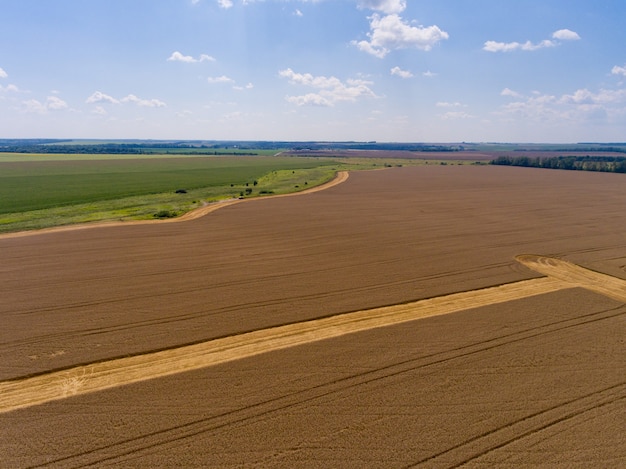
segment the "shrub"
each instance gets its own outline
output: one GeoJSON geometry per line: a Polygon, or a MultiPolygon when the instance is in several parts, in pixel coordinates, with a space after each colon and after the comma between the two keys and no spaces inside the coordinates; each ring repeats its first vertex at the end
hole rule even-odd
{"type": "Polygon", "coordinates": [[[161,210],[154,214],[154,218],[164,219],[167,218],[173,218],[179,215],[178,214],[177,212],[172,210],[161,210]]]}

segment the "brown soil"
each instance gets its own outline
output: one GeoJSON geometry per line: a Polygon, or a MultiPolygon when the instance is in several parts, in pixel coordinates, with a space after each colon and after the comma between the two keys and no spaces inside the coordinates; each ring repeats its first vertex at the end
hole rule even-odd
{"type": "Polygon", "coordinates": [[[66,368],[65,399],[0,414],[0,453],[3,467],[74,467],[88,465],[128,467],[235,466],[316,467],[499,466],[621,467],[626,461],[623,427],[626,412],[625,303],[614,291],[624,286],[626,199],[622,175],[535,170],[526,168],[449,166],[405,168],[352,174],[347,182],[316,194],[237,204],[183,224],[121,226],[0,239],[1,378],[16,384],[26,376],[66,368]],[[526,256],[519,260],[549,267],[555,280],[531,280],[553,286],[545,293],[495,304],[478,302],[463,311],[343,334],[212,366],[86,394],[77,392],[90,376],[70,375],[70,367],[185,346],[343,313],[408,303],[540,277],[514,260],[525,252],[567,260],[567,264],[526,256]],[[588,287],[609,282],[611,293],[588,287]],[[572,264],[592,269],[605,277],[590,275],[572,264]]]}

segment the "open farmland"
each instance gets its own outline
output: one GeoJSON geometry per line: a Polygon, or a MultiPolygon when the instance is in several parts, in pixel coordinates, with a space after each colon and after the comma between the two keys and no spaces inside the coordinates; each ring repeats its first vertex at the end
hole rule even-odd
{"type": "Polygon", "coordinates": [[[327,159],[311,158],[225,156],[221,157],[204,157],[151,155],[139,157],[120,154],[110,155],[55,154],[51,155],[21,154],[0,154],[0,232],[31,230],[61,225],[110,220],[148,219],[173,217],[215,201],[243,196],[257,196],[266,193],[280,193],[301,190],[309,184],[316,185],[331,179],[334,172],[330,167],[337,163],[327,159]]]}
{"type": "MultiPolygon", "coordinates": [[[[192,189],[215,186],[244,185],[272,171],[302,169],[332,164],[318,159],[302,159],[271,157],[192,157],[158,158],[147,157],[130,159],[116,158],[83,159],[82,157],[72,159],[43,157],[37,158],[31,157],[24,161],[0,162],[0,213],[17,212],[67,205],[117,199],[125,197],[165,192],[172,192],[178,189],[192,189]]],[[[233,196],[239,192],[233,189],[233,196]]]]}
{"type": "Polygon", "coordinates": [[[506,466],[620,467],[626,463],[624,433],[626,381],[624,280],[626,276],[626,194],[623,175],[487,166],[421,166],[352,173],[346,182],[322,191],[290,197],[241,201],[190,221],[157,225],[124,225],[0,239],[1,328],[0,333],[0,462],[7,467],[75,467],[89,465],[126,467],[235,466],[313,467],[506,466]],[[171,361],[175,352],[188,359],[192,350],[239,340],[248,352],[212,364],[171,361]],[[37,392],[32,380],[54,376],[57,398],[13,409],[8,401],[11,387],[37,392]],[[128,384],[88,388],[106,366],[116,369],[128,384]],[[141,379],[131,380],[141,359],[156,358],[163,373],[149,372],[141,379]],[[303,336],[297,344],[260,350],[267,336],[278,337],[303,336]],[[348,324],[361,324],[356,329],[322,334],[348,324]]]}

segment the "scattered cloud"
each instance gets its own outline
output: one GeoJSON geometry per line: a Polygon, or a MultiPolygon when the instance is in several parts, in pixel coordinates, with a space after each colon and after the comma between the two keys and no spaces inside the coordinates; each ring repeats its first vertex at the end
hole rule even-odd
{"type": "Polygon", "coordinates": [[[231,8],[233,5],[233,1],[231,0],[217,0],[217,2],[220,8],[227,9],[231,8]]]}
{"type": "Polygon", "coordinates": [[[0,87],[0,92],[13,92],[17,93],[21,91],[19,89],[16,85],[10,84],[5,87],[4,88],[1,84],[0,87]]]}
{"type": "Polygon", "coordinates": [[[428,77],[433,77],[437,76],[437,74],[429,70],[427,71],[422,73],[423,76],[428,77]]]}
{"type": "Polygon", "coordinates": [[[233,89],[239,91],[248,90],[254,88],[254,85],[251,83],[246,84],[248,85],[242,86],[233,86],[233,89]]]}
{"type": "Polygon", "coordinates": [[[224,75],[217,77],[208,77],[207,80],[210,84],[228,83],[232,83],[235,81],[234,80],[224,75]]]}
{"type": "Polygon", "coordinates": [[[384,58],[389,52],[393,50],[413,48],[428,51],[435,45],[441,41],[449,38],[448,33],[442,30],[436,25],[426,27],[422,26],[412,26],[406,23],[401,17],[396,14],[392,14],[382,17],[375,13],[370,19],[370,32],[368,33],[369,41],[364,40],[360,41],[352,41],[352,44],[357,46],[360,50],[366,52],[379,58],[384,58]]]}
{"type": "Polygon", "coordinates": [[[46,105],[47,109],[54,110],[59,110],[66,109],[68,106],[66,102],[56,96],[51,96],[47,97],[46,105]]]}
{"type": "Polygon", "coordinates": [[[91,112],[92,114],[101,115],[106,115],[108,114],[106,110],[101,106],[96,106],[91,112]]]}
{"type": "Polygon", "coordinates": [[[459,119],[471,119],[477,117],[463,111],[450,111],[440,116],[441,118],[446,120],[459,119]]]}
{"type": "Polygon", "coordinates": [[[1,67],[0,69],[0,78],[7,78],[8,76],[8,75],[1,67]]]}
{"type": "Polygon", "coordinates": [[[501,96],[508,96],[517,98],[522,96],[518,93],[508,88],[506,88],[501,91],[501,96]]]}
{"type": "Polygon", "coordinates": [[[406,6],[406,0],[357,0],[357,7],[360,9],[368,9],[382,12],[388,14],[400,13],[405,10],[406,6]]]}
{"type": "Polygon", "coordinates": [[[575,32],[568,29],[562,29],[553,33],[552,37],[555,39],[562,40],[579,40],[581,39],[579,35],[575,32]]]}
{"type": "Polygon", "coordinates": [[[626,89],[601,89],[595,92],[585,88],[577,89],[573,93],[557,96],[535,92],[528,96],[513,92],[507,88],[500,95],[516,98],[515,100],[503,106],[500,114],[527,120],[544,122],[549,121],[573,121],[582,122],[601,119],[609,120],[619,116],[623,116],[625,112],[624,107],[626,103],[626,89]]]}
{"type": "Polygon", "coordinates": [[[446,102],[437,102],[436,105],[438,107],[450,108],[461,107],[465,107],[467,106],[459,102],[452,102],[454,103],[446,102]]]}
{"type": "Polygon", "coordinates": [[[166,107],[166,104],[164,102],[157,99],[142,99],[130,93],[129,95],[119,100],[123,103],[133,103],[139,106],[144,107],[166,107]]]}
{"type": "Polygon", "coordinates": [[[86,103],[89,104],[98,103],[102,103],[119,104],[119,100],[116,99],[99,91],[97,91],[87,98],[86,103]]]}
{"type": "Polygon", "coordinates": [[[115,104],[128,103],[133,103],[142,107],[165,107],[166,105],[164,102],[157,99],[142,99],[132,94],[130,94],[123,98],[118,99],[96,90],[91,96],[89,96],[85,102],[88,104],[103,103],[115,104]]]}
{"type": "Polygon", "coordinates": [[[302,14],[301,10],[297,9],[294,11],[294,15],[298,17],[303,17],[303,12],[302,14]]]}
{"type": "Polygon", "coordinates": [[[349,79],[344,82],[335,77],[315,76],[307,73],[303,74],[297,73],[290,69],[286,69],[279,72],[279,76],[283,78],[287,78],[291,84],[304,86],[316,89],[319,91],[297,96],[287,96],[287,101],[300,106],[308,105],[332,107],[338,102],[347,101],[353,102],[360,98],[369,97],[376,97],[375,93],[369,87],[373,83],[368,81],[359,79],[349,79]]]}
{"type": "Polygon", "coordinates": [[[568,29],[564,29],[556,31],[551,35],[554,40],[546,39],[536,43],[529,41],[523,43],[517,42],[509,42],[509,43],[493,41],[487,41],[484,43],[483,50],[490,52],[511,52],[516,50],[531,51],[547,48],[556,47],[562,43],[558,41],[564,41],[579,40],[580,36],[575,32],[568,29]]]}
{"type": "Polygon", "coordinates": [[[411,72],[406,70],[402,70],[400,67],[396,66],[391,69],[391,74],[405,79],[410,78],[414,76],[411,72]]]}
{"type": "Polygon", "coordinates": [[[35,99],[24,101],[22,103],[24,106],[24,111],[28,113],[33,113],[44,114],[50,111],[57,111],[69,108],[68,107],[67,103],[61,99],[55,96],[48,96],[45,102],[41,102],[35,99]]]}
{"type": "Polygon", "coordinates": [[[611,71],[611,73],[615,75],[619,75],[626,76],[626,65],[622,67],[620,66],[614,66],[611,71]]]}
{"type": "Polygon", "coordinates": [[[184,55],[178,51],[174,51],[171,55],[166,61],[178,61],[186,63],[194,63],[207,61],[214,62],[215,60],[214,58],[206,54],[201,54],[198,59],[192,56],[188,56],[184,55]]]}

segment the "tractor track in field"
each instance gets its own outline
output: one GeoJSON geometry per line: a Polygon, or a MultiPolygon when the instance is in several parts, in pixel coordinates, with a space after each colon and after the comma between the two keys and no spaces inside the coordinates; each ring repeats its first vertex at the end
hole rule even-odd
{"type": "Polygon", "coordinates": [[[499,286],[442,296],[403,304],[360,311],[274,327],[154,352],[78,366],[65,370],[48,372],[40,375],[0,382],[0,413],[6,412],[72,396],[111,388],[216,365],[269,352],[376,328],[394,325],[429,317],[447,314],[515,300],[568,288],[583,287],[626,303],[626,281],[589,270],[561,260],[533,255],[521,255],[516,258],[519,262],[548,276],[499,286]]]}
{"type": "MultiPolygon", "coordinates": [[[[356,373],[295,392],[291,392],[239,408],[145,434],[49,461],[36,467],[82,467],[107,463],[121,464],[130,459],[141,457],[142,452],[170,445],[182,444],[189,438],[203,434],[217,434],[255,423],[277,413],[296,410],[335,396],[351,392],[355,389],[402,377],[428,368],[447,364],[535,338],[547,337],[602,321],[611,320],[625,314],[623,308],[619,307],[571,318],[555,321],[411,359],[356,373]]],[[[610,406],[626,397],[626,383],[618,383],[532,413],[475,436],[452,447],[406,466],[413,467],[423,464],[438,463],[448,467],[454,467],[464,464],[552,426],[590,411],[610,406]]],[[[293,448],[291,452],[298,452],[301,448],[293,448]]]]}
{"type": "Polygon", "coordinates": [[[25,378],[0,382],[0,413],[77,395],[212,366],[273,351],[362,331],[460,311],[552,292],[571,287],[571,285],[548,277],[544,277],[484,289],[442,296],[410,303],[360,311],[280,326],[212,340],[205,342],[80,366],[73,368],[25,378]]]}

